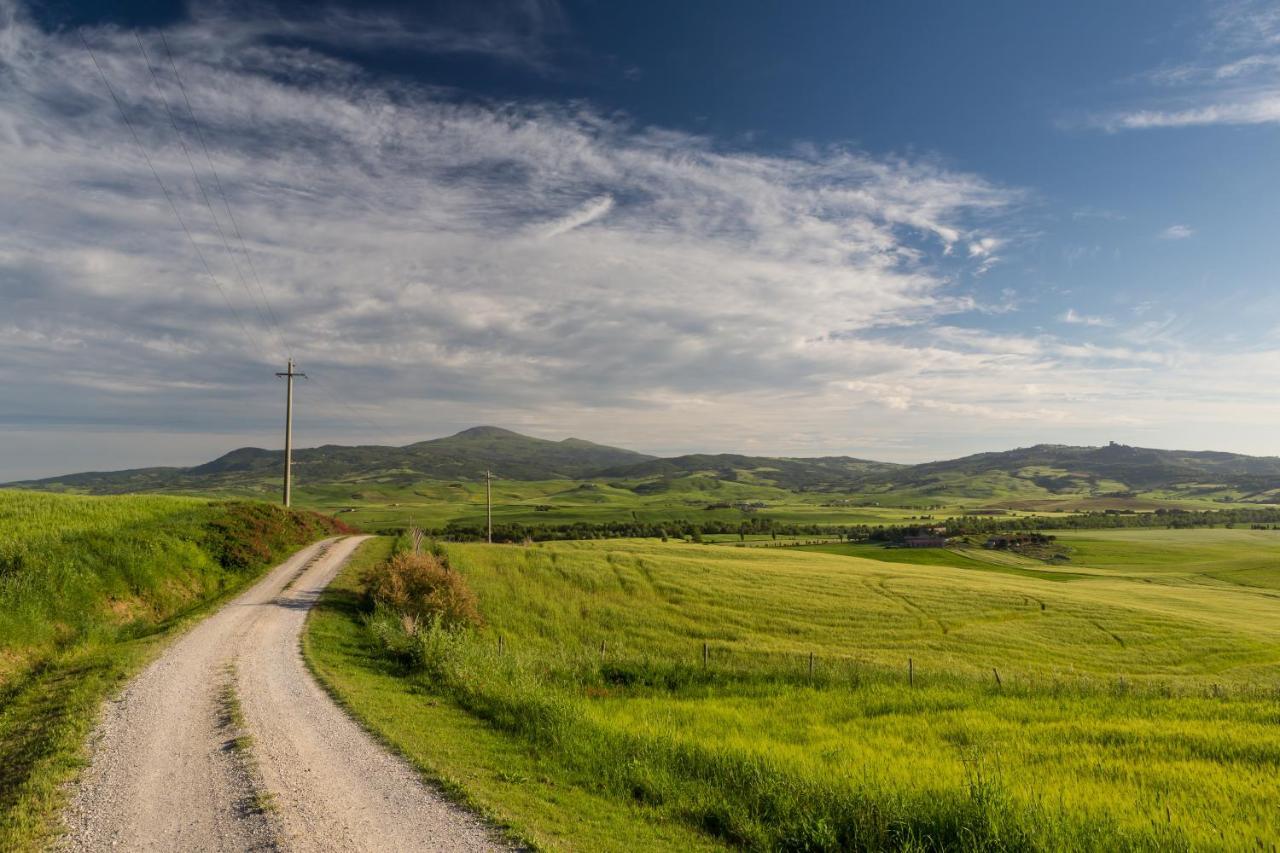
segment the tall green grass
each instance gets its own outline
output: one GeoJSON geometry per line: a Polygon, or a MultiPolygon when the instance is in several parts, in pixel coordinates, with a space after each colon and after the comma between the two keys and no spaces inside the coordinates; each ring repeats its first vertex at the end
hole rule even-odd
{"type": "Polygon", "coordinates": [[[311,512],[293,512],[266,504],[145,496],[82,497],[0,489],[0,849],[36,848],[48,837],[62,799],[61,786],[78,768],[83,742],[104,697],[155,652],[168,634],[189,617],[246,585],[266,567],[295,548],[344,529],[331,519],[311,512]]]}
{"type": "MultiPolygon", "coordinates": [[[[1220,583],[1212,559],[1180,572],[1160,549],[1144,570],[1140,549],[1120,560],[1125,537],[1108,546],[1105,534],[1086,546],[1107,559],[1069,583],[946,566],[896,565],[844,556],[652,543],[565,544],[530,547],[451,546],[448,554],[477,593],[488,627],[480,632],[419,631],[410,637],[391,614],[369,617],[366,629],[412,681],[558,762],[569,778],[587,778],[615,798],[644,804],[723,840],[752,849],[821,850],[852,849],[1273,849],[1280,840],[1280,728],[1280,606],[1269,584],[1220,583]],[[914,661],[914,685],[907,682],[906,659],[914,661]]],[[[1180,533],[1190,548],[1220,549],[1224,531],[1180,533]]],[[[1268,546],[1241,530],[1239,550],[1268,546]]]]}

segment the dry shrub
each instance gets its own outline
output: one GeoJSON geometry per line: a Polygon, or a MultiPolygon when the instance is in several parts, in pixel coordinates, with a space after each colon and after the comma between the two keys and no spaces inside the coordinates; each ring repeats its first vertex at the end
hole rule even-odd
{"type": "Polygon", "coordinates": [[[447,628],[477,626],[482,623],[475,596],[461,575],[449,568],[446,558],[436,553],[398,553],[374,568],[365,579],[366,592],[374,602],[400,614],[408,633],[415,633],[418,624],[439,619],[441,625],[447,628]]]}

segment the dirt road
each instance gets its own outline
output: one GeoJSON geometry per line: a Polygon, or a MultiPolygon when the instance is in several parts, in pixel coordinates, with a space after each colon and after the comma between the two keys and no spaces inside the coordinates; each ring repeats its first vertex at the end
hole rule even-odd
{"type": "Polygon", "coordinates": [[[477,818],[449,803],[422,782],[407,764],[392,756],[344,714],[316,684],[303,664],[298,641],[308,609],[362,539],[352,536],[307,547],[177,641],[110,703],[92,742],[92,758],[65,816],[68,830],[61,846],[69,850],[241,851],[246,850],[489,850],[503,846],[477,818]]]}

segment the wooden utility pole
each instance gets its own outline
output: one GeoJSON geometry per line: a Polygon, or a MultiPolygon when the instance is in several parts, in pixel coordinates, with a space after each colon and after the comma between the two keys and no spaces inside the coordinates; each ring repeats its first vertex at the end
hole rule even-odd
{"type": "Polygon", "coordinates": [[[487,539],[488,543],[492,544],[493,538],[492,513],[492,498],[491,485],[492,477],[490,469],[486,469],[485,475],[486,479],[487,528],[487,539]]]}
{"type": "Polygon", "coordinates": [[[293,381],[296,376],[305,378],[305,374],[296,372],[293,359],[289,357],[286,372],[277,372],[275,376],[286,378],[286,413],[285,436],[283,489],[283,505],[287,507],[291,506],[291,466],[292,432],[293,381]]]}

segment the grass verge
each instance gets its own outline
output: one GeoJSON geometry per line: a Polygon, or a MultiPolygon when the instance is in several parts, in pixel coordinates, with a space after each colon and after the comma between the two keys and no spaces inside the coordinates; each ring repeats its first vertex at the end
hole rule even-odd
{"type": "Polygon", "coordinates": [[[383,655],[365,625],[359,579],[363,571],[389,555],[393,540],[382,536],[367,541],[327,589],[308,619],[303,641],[304,657],[319,680],[357,720],[449,795],[487,817],[516,840],[536,849],[599,851],[686,850],[723,850],[720,842],[673,819],[656,807],[615,798],[592,776],[564,764],[550,752],[498,730],[459,707],[446,694],[435,692],[419,681],[405,678],[406,673],[383,655]]]}
{"type": "Polygon", "coordinates": [[[85,744],[104,700],[157,655],[175,635],[256,580],[262,571],[304,544],[343,529],[331,519],[311,513],[290,512],[264,504],[147,497],[85,497],[0,491],[0,850],[43,850],[56,834],[69,783],[85,764],[85,744]]]}

